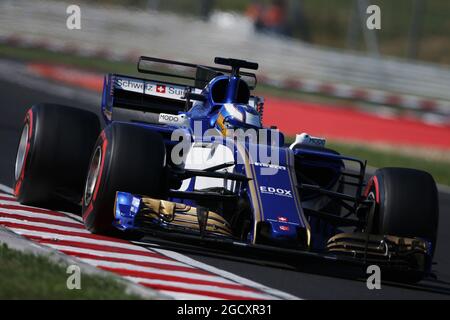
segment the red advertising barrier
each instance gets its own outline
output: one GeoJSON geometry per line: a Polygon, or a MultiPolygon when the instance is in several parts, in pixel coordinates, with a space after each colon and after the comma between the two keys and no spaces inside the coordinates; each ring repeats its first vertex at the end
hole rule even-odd
{"type": "MultiPolygon", "coordinates": [[[[264,125],[275,125],[287,135],[292,135],[303,132],[307,132],[313,135],[320,135],[330,139],[336,139],[367,143],[383,143],[391,145],[408,146],[414,146],[444,150],[450,150],[450,127],[429,124],[416,120],[405,118],[389,118],[349,108],[279,98],[271,97],[266,97],[266,104],[264,118],[264,125]]],[[[103,76],[99,74],[66,67],[32,63],[28,66],[30,71],[46,78],[89,90],[101,91],[103,83],[103,76]]]]}

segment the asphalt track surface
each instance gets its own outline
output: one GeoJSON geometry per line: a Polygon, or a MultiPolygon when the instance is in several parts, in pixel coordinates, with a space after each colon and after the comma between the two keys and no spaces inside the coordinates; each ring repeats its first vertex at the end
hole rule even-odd
{"type": "MultiPolygon", "coordinates": [[[[383,283],[381,290],[368,290],[364,278],[358,278],[349,279],[346,274],[331,264],[324,264],[309,271],[306,264],[302,272],[282,263],[264,262],[266,257],[259,259],[235,257],[221,253],[207,253],[203,248],[188,248],[174,244],[161,244],[173,250],[178,250],[182,253],[194,259],[260,283],[286,292],[305,299],[450,299],[450,220],[448,215],[450,211],[450,194],[441,192],[439,196],[440,216],[440,222],[437,251],[435,257],[436,265],[432,268],[438,279],[427,279],[416,285],[404,285],[391,282],[383,283]]],[[[69,101],[57,94],[49,93],[49,90],[35,89],[15,83],[0,80],[0,183],[8,186],[12,185],[16,148],[19,139],[23,118],[27,109],[33,104],[39,102],[46,102],[66,104],[92,110],[97,112],[100,106],[79,102],[76,98],[69,101]]],[[[150,242],[153,240],[144,238],[143,242],[150,242]]]]}

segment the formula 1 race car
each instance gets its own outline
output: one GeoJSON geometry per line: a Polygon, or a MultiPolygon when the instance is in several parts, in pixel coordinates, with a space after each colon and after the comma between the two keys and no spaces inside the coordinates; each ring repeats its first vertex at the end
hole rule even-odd
{"type": "Polygon", "coordinates": [[[15,195],[21,203],[50,207],[69,202],[81,205],[85,227],[93,233],[119,235],[142,234],[205,245],[263,251],[291,257],[304,256],[365,266],[375,264],[394,272],[404,281],[418,281],[430,272],[438,225],[438,204],[436,184],[430,174],[418,170],[402,168],[379,168],[372,177],[366,178],[366,162],[339,153],[326,147],[325,139],[299,133],[292,144],[287,145],[283,134],[274,127],[266,128],[262,125],[264,98],[250,94],[256,85],[256,75],[240,69],[257,70],[259,64],[236,59],[216,58],[215,63],[224,67],[211,67],[141,56],[137,71],[153,76],[149,80],[110,73],[105,77],[101,109],[104,127],[101,131],[100,117],[89,111],[52,104],[37,104],[28,111],[19,144],[15,168],[15,195]]]}

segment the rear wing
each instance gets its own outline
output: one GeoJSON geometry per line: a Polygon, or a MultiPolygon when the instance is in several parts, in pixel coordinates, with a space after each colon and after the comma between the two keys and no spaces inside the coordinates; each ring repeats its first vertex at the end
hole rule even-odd
{"type": "MultiPolygon", "coordinates": [[[[233,69],[227,69],[209,66],[188,63],[151,57],[141,56],[138,62],[137,68],[140,73],[148,74],[180,80],[189,85],[198,89],[202,89],[214,78],[220,75],[230,75],[233,69]]],[[[257,83],[257,79],[254,73],[240,71],[239,74],[241,77],[247,84],[251,90],[255,89],[257,83]]],[[[235,60],[231,59],[216,58],[215,61],[228,60],[235,60]]]]}
{"type": "MultiPolygon", "coordinates": [[[[145,79],[117,74],[110,74],[105,77],[102,98],[102,111],[107,122],[114,120],[158,123],[159,113],[177,114],[189,110],[192,106],[192,101],[185,99],[186,92],[200,94],[208,82],[219,75],[231,72],[231,70],[204,66],[155,58],[141,57],[138,63],[138,72],[154,75],[154,79],[145,79]]],[[[250,73],[242,72],[239,75],[253,79],[253,88],[256,84],[256,76],[250,73]]],[[[256,108],[256,98],[251,96],[249,104],[256,108]]]]}
{"type": "Polygon", "coordinates": [[[159,113],[164,113],[177,114],[188,109],[192,106],[192,102],[187,102],[184,98],[186,90],[190,90],[195,93],[200,93],[201,89],[196,89],[191,87],[167,82],[150,80],[127,76],[116,74],[110,74],[105,77],[102,98],[102,110],[107,122],[114,120],[141,121],[153,123],[157,123],[159,113]]]}

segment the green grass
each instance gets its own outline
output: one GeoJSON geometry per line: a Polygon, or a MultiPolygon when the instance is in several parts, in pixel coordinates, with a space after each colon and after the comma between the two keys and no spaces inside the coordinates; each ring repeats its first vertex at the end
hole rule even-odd
{"type": "MultiPolygon", "coordinates": [[[[414,156],[402,153],[402,151],[382,150],[378,147],[374,147],[355,143],[351,143],[332,141],[327,141],[327,147],[335,150],[344,155],[357,158],[363,160],[367,160],[368,167],[369,166],[377,168],[388,167],[403,167],[423,170],[429,172],[439,184],[450,185],[450,161],[443,160],[427,159],[424,155],[414,156]]],[[[286,143],[289,144],[295,139],[292,137],[286,137],[286,143]]]]}
{"type": "Polygon", "coordinates": [[[123,286],[111,278],[105,277],[81,274],[81,290],[69,290],[66,286],[67,277],[66,268],[49,261],[47,258],[12,250],[4,244],[0,246],[0,299],[110,299],[139,299],[139,297],[126,294],[123,286]]]}
{"type": "Polygon", "coordinates": [[[419,157],[415,157],[397,152],[380,150],[362,145],[332,142],[328,142],[327,146],[343,154],[367,160],[369,166],[380,168],[383,167],[405,167],[423,170],[428,172],[433,175],[437,183],[448,185],[450,185],[450,162],[419,157]]]}

